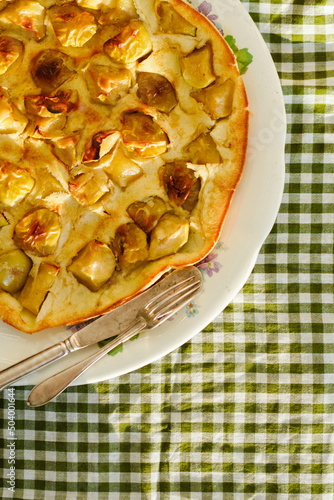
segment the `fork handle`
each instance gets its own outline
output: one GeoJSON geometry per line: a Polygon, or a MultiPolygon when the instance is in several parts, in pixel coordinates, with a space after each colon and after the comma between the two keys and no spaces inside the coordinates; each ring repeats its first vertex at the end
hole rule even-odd
{"type": "Polygon", "coordinates": [[[83,373],[115,347],[128,340],[141,331],[147,326],[146,322],[141,316],[136,323],[130,328],[117,336],[117,338],[111,341],[103,347],[97,352],[89,356],[83,360],[68,368],[59,372],[45,380],[33,388],[28,397],[27,404],[32,407],[42,406],[60,394],[74,381],[83,373]]]}

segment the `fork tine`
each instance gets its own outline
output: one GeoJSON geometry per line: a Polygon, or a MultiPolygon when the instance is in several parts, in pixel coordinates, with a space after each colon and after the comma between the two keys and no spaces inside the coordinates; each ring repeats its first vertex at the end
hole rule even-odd
{"type": "Polygon", "coordinates": [[[170,298],[170,296],[180,292],[185,291],[192,285],[201,285],[201,279],[194,276],[190,276],[182,281],[174,284],[169,287],[168,292],[164,291],[157,295],[148,302],[145,307],[146,310],[153,313],[155,307],[160,307],[164,302],[170,298]]]}
{"type": "Polygon", "coordinates": [[[173,315],[176,307],[182,307],[177,305],[188,300],[188,297],[193,296],[195,292],[199,290],[200,286],[200,283],[195,283],[190,285],[185,288],[180,289],[179,291],[175,293],[171,296],[166,297],[161,303],[157,305],[152,309],[146,310],[148,314],[152,317],[154,317],[154,322],[158,318],[162,317],[171,310],[173,315]]]}
{"type": "Polygon", "coordinates": [[[159,300],[154,299],[150,303],[146,305],[145,309],[150,315],[154,315],[159,310],[163,307],[170,307],[173,303],[179,297],[186,293],[194,287],[199,287],[201,283],[195,282],[189,282],[187,283],[182,283],[175,286],[169,288],[168,292],[159,295],[159,300]]]}
{"type": "Polygon", "coordinates": [[[179,298],[175,302],[165,306],[159,311],[155,315],[154,320],[159,322],[163,319],[167,319],[171,316],[175,314],[179,309],[186,305],[186,303],[198,293],[200,288],[199,286],[198,286],[191,289],[185,294],[179,298]]]}

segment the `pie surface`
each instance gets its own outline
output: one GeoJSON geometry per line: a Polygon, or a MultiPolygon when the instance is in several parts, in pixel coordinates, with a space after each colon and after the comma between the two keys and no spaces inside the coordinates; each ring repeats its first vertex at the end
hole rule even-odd
{"type": "Polygon", "coordinates": [[[220,34],[208,20],[181,0],[78,0],[74,2],[47,0],[16,0],[12,2],[0,1],[0,153],[0,318],[18,329],[30,333],[51,327],[76,323],[107,312],[145,289],[170,269],[196,263],[206,256],[216,243],[245,162],[248,128],[248,106],[246,92],[233,54],[220,34]]]}

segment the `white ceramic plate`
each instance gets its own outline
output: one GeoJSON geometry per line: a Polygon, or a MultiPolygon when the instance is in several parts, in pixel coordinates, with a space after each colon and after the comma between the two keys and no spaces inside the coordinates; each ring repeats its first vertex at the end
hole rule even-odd
{"type": "MultiPolygon", "coordinates": [[[[273,61],[261,36],[247,12],[238,0],[211,0],[212,3],[192,0],[192,5],[210,18],[219,29],[223,28],[225,35],[232,34],[239,48],[247,48],[254,58],[244,78],[251,112],[248,153],[244,173],[227,216],[220,241],[216,248],[200,266],[204,277],[204,290],[194,303],[152,332],[144,332],[135,340],[126,344],[121,352],[114,356],[107,356],[80,377],[74,384],[82,384],[102,381],[137,369],[167,354],[185,343],[208,324],[228,305],[245,283],[254,266],[260,249],[274,223],[280,204],[284,183],[284,151],[286,124],[284,104],[280,84],[273,61]]],[[[30,335],[24,334],[1,322],[0,327],[0,370],[69,336],[71,330],[64,328],[56,328],[30,335]]],[[[96,350],[96,345],[77,352],[19,381],[20,386],[34,384],[96,350]]]]}

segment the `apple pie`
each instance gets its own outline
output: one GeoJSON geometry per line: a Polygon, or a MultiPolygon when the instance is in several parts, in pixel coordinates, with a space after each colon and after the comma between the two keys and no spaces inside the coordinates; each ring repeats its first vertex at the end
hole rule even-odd
{"type": "Polygon", "coordinates": [[[171,269],[196,263],[209,253],[219,238],[224,220],[244,166],[248,131],[248,105],[244,84],[233,53],[219,32],[207,19],[182,0],[24,0],[0,1],[0,318],[19,330],[29,333],[52,327],[76,323],[106,313],[144,290],[171,269]]]}

